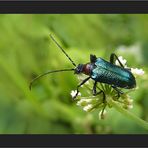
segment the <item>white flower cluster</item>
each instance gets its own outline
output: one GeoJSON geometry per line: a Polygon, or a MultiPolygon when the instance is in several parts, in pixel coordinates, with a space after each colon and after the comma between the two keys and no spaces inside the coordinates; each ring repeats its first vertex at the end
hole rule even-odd
{"type": "Polygon", "coordinates": [[[143,69],[134,68],[136,69],[132,68],[131,67],[131,72],[136,76],[140,76],[144,74],[144,73],[143,69]]]}
{"type": "Polygon", "coordinates": [[[77,101],[77,105],[83,107],[83,110],[87,112],[91,111],[91,110],[93,107],[93,102],[94,102],[93,98],[91,99],[79,99],[81,100],[77,101]]]}
{"type": "MultiPolygon", "coordinates": [[[[94,104],[99,100],[97,99],[93,96],[92,95],[91,99],[83,97],[81,97],[81,99],[77,101],[77,105],[83,108],[84,111],[88,112],[92,110],[94,106],[94,104]]],[[[71,92],[71,96],[74,97],[76,95],[77,91],[76,90],[72,90],[71,92]]],[[[78,97],[82,95],[81,94],[79,91],[78,97]]]]}
{"type": "Polygon", "coordinates": [[[124,99],[124,103],[123,107],[126,109],[132,109],[133,107],[133,101],[130,97],[129,95],[125,95],[124,99]]]}

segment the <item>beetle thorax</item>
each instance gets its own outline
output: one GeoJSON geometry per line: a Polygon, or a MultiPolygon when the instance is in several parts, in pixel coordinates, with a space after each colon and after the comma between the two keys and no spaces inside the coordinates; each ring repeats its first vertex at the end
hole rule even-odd
{"type": "Polygon", "coordinates": [[[83,71],[81,72],[87,75],[90,75],[91,73],[92,68],[92,64],[88,63],[83,66],[83,71]]]}
{"type": "Polygon", "coordinates": [[[87,75],[90,75],[91,73],[92,68],[92,64],[90,63],[86,63],[88,64],[80,64],[76,67],[75,72],[75,74],[78,74],[83,73],[87,75]]]}

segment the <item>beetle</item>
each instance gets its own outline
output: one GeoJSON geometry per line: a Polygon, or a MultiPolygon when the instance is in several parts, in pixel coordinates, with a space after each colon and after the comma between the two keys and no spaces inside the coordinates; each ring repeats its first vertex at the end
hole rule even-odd
{"type": "Polygon", "coordinates": [[[128,68],[125,68],[121,62],[118,58],[116,54],[112,53],[110,56],[110,62],[107,61],[102,58],[98,58],[94,55],[90,54],[90,62],[89,62],[85,64],[80,64],[76,65],[75,63],[69,56],[65,51],[54,38],[51,34],[50,36],[53,41],[65,55],[67,57],[74,67],[74,68],[69,69],[65,69],[48,71],[38,76],[32,80],[29,87],[30,87],[30,91],[34,81],[40,78],[45,75],[57,72],[74,71],[74,74],[80,74],[82,73],[89,76],[81,82],[77,87],[77,91],[74,97],[73,96],[74,100],[77,96],[79,92],[79,88],[84,84],[90,79],[94,80],[93,90],[92,88],[93,95],[97,95],[101,93],[103,93],[103,100],[105,100],[105,94],[102,89],[100,92],[98,92],[96,91],[97,83],[103,83],[111,85],[111,87],[117,91],[118,95],[119,98],[121,93],[122,95],[123,93],[119,88],[131,89],[136,87],[136,82],[135,78],[131,72],[132,71],[128,68]],[[116,59],[119,62],[120,66],[114,64],[116,59]]]}

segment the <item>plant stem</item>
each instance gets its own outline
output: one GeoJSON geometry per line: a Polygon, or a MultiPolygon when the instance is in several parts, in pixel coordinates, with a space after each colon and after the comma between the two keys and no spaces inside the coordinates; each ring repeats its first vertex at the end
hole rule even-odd
{"type": "Polygon", "coordinates": [[[131,119],[144,128],[148,130],[148,122],[145,121],[141,119],[132,113],[120,106],[119,103],[113,100],[112,99],[109,95],[107,98],[107,102],[111,105],[118,111],[123,114],[127,117],[131,119]]]}

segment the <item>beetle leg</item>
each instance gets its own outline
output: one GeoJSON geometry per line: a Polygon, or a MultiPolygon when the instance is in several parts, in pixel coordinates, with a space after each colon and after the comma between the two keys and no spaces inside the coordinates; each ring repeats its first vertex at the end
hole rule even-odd
{"type": "Polygon", "coordinates": [[[118,99],[120,96],[120,95],[124,93],[125,92],[123,92],[116,87],[117,86],[112,85],[111,87],[116,90],[118,94],[118,99]]]}
{"type": "Polygon", "coordinates": [[[96,90],[97,82],[96,80],[93,86],[93,90],[92,91],[94,96],[95,96],[103,92],[102,90],[98,92],[96,90]]]}
{"type": "Polygon", "coordinates": [[[120,66],[124,68],[123,64],[121,62],[118,58],[116,54],[112,53],[110,57],[110,63],[115,64],[115,59],[117,59],[120,65],[120,66]]]}
{"type": "Polygon", "coordinates": [[[107,105],[105,97],[105,95],[104,91],[100,91],[103,93],[103,102],[104,106],[101,112],[101,117],[103,117],[103,114],[105,109],[107,105]]]}
{"type": "Polygon", "coordinates": [[[82,81],[77,87],[77,91],[75,96],[72,98],[75,99],[76,98],[79,92],[79,87],[80,87],[88,81],[91,77],[88,77],[82,81]]]}
{"type": "Polygon", "coordinates": [[[102,90],[98,92],[96,92],[96,88],[97,82],[96,80],[93,87],[93,95],[95,96],[101,93],[103,93],[103,103],[105,103],[105,94],[103,90],[102,90]]]}
{"type": "Polygon", "coordinates": [[[96,94],[96,88],[97,82],[96,80],[93,86],[93,90],[92,90],[94,97],[96,94]]]}
{"type": "Polygon", "coordinates": [[[103,93],[103,104],[104,104],[103,108],[101,112],[101,117],[102,119],[103,115],[105,109],[107,105],[106,103],[105,94],[103,90],[102,90],[98,92],[96,92],[96,88],[97,82],[96,80],[93,87],[93,95],[95,95],[95,96],[101,93],[103,93]]]}
{"type": "Polygon", "coordinates": [[[90,61],[91,63],[95,63],[97,58],[95,55],[90,54],[90,61]]]}

